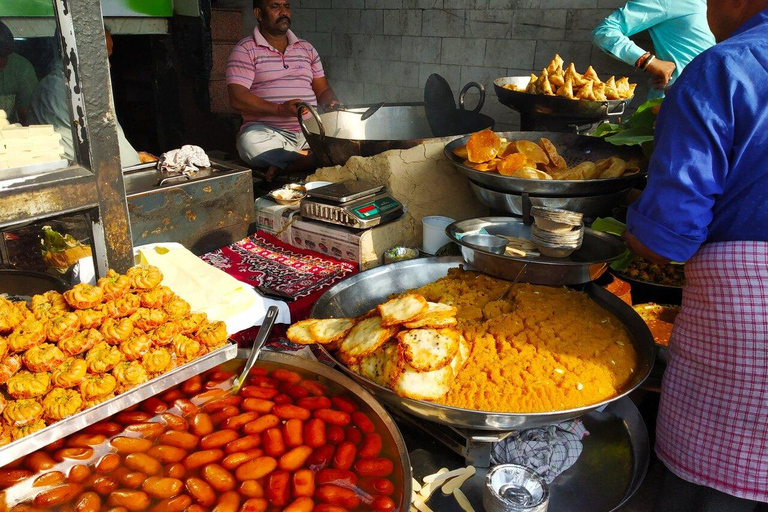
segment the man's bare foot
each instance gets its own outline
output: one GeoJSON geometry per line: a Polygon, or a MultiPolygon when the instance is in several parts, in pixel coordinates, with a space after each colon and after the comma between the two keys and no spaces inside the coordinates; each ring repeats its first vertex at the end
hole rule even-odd
{"type": "Polygon", "coordinates": [[[279,173],[281,171],[278,167],[274,166],[270,166],[265,174],[265,180],[268,182],[272,182],[279,173]]]}

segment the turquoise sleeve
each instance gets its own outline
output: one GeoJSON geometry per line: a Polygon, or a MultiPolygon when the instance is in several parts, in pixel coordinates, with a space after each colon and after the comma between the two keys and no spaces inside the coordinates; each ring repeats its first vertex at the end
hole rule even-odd
{"type": "Polygon", "coordinates": [[[665,20],[670,15],[666,0],[631,0],[623,7],[616,10],[595,28],[592,34],[592,43],[607,53],[628,64],[634,66],[637,60],[646,52],[632,41],[629,37],[645,30],[665,20]]]}

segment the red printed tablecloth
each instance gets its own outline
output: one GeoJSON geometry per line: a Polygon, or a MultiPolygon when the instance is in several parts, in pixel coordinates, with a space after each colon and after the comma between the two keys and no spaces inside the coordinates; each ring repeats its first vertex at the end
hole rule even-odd
{"type": "MultiPolygon", "coordinates": [[[[286,244],[266,233],[258,232],[249,237],[225,247],[201,256],[203,260],[241,281],[256,286],[262,286],[289,294],[297,299],[288,303],[293,322],[307,318],[312,306],[325,290],[342,279],[358,272],[358,266],[353,263],[337,260],[313,251],[296,248],[286,244]]],[[[243,337],[253,339],[258,329],[254,328],[242,332],[238,337],[241,342],[243,337]]]]}

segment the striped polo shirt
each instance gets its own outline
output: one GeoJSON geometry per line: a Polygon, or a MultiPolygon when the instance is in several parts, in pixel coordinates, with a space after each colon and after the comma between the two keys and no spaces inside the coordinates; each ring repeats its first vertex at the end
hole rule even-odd
{"type": "MultiPolygon", "coordinates": [[[[325,76],[318,53],[310,43],[297,37],[290,29],[287,33],[288,43],[284,55],[269,44],[260,32],[257,24],[252,37],[241,40],[234,48],[229,57],[226,73],[226,83],[240,85],[249,89],[251,93],[265,100],[279,104],[292,99],[300,99],[316,106],[317,100],[312,87],[313,79],[325,76]]],[[[268,124],[279,128],[296,132],[301,130],[296,117],[263,116],[243,114],[243,128],[254,123],[268,124]]]]}

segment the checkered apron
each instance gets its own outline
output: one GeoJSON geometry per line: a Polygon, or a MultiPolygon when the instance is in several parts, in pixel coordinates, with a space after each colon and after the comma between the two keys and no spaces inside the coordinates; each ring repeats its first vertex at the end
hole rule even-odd
{"type": "Polygon", "coordinates": [[[704,245],[686,265],[686,286],[684,290],[682,311],[676,320],[670,343],[670,359],[663,381],[657,428],[656,453],[669,469],[683,479],[745,499],[768,502],[768,242],[740,241],[704,245]]]}

